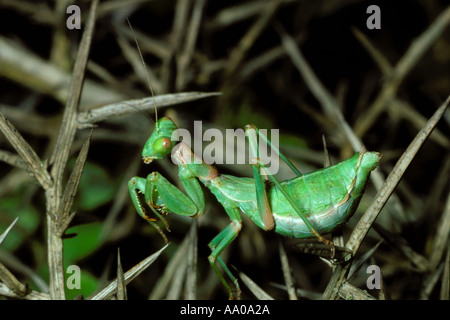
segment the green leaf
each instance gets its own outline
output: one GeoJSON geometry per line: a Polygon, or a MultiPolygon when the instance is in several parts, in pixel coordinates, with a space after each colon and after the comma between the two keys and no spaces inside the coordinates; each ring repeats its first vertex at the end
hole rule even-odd
{"type": "Polygon", "coordinates": [[[90,163],[86,163],[79,187],[76,205],[79,209],[86,210],[91,210],[108,202],[112,199],[115,193],[115,187],[114,183],[105,170],[94,164],[90,163]]]}
{"type": "Polygon", "coordinates": [[[280,141],[280,145],[287,147],[294,147],[298,148],[307,149],[308,147],[306,141],[297,136],[290,134],[280,134],[280,138],[279,136],[280,141]]]}
{"type": "Polygon", "coordinates": [[[98,288],[98,281],[90,272],[80,269],[80,273],[77,275],[68,271],[68,267],[71,265],[76,265],[77,262],[87,257],[96,251],[101,245],[100,235],[103,225],[99,222],[95,222],[76,226],[67,229],[65,235],[76,235],[74,236],[63,240],[64,248],[64,264],[66,287],[66,298],[70,300],[79,295],[88,296],[98,288]],[[75,280],[80,282],[80,289],[75,288],[71,289],[67,286],[67,282],[73,280],[73,276],[79,276],[80,278],[75,280]]]}
{"type": "Polygon", "coordinates": [[[93,223],[78,225],[70,228],[66,231],[65,235],[76,234],[76,236],[69,238],[63,240],[64,248],[64,260],[67,265],[75,264],[78,261],[88,256],[94,252],[101,244],[100,235],[102,228],[102,224],[99,222],[95,222],[93,223]]]}
{"type": "Polygon", "coordinates": [[[19,219],[15,226],[11,230],[2,245],[2,249],[9,251],[12,251],[16,249],[34,233],[39,224],[39,214],[36,209],[32,207],[29,203],[24,201],[24,197],[20,190],[20,193],[6,198],[0,199],[0,233],[4,231],[12,222],[17,216],[19,219]]]}

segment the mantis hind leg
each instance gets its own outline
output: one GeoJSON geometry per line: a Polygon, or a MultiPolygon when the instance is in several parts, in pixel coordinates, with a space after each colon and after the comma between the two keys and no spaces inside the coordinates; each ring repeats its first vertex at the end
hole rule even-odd
{"type": "Polygon", "coordinates": [[[217,261],[233,283],[235,287],[237,294],[238,300],[241,292],[238,282],[237,278],[233,275],[225,263],[220,257],[220,255],[225,248],[236,238],[238,234],[241,229],[242,223],[240,214],[239,209],[235,208],[229,209],[225,208],[227,212],[231,219],[231,223],[216,236],[209,244],[211,250],[211,254],[209,255],[208,259],[212,268],[218,276],[222,283],[227,289],[229,293],[229,300],[233,299],[233,290],[225,279],[222,273],[218,267],[215,262],[217,261]]]}
{"type": "Polygon", "coordinates": [[[259,146],[256,138],[256,134],[273,148],[296,174],[301,175],[300,173],[286,157],[274,146],[270,142],[266,137],[264,137],[254,125],[247,125],[245,128],[245,132],[247,136],[252,153],[255,158],[254,164],[252,164],[252,167],[255,180],[258,208],[259,213],[266,229],[271,229],[269,224],[273,219],[273,215],[269,204],[263,179],[261,175],[260,170],[265,174],[282,193],[286,199],[294,209],[298,215],[303,221],[312,234],[321,242],[329,246],[332,251],[332,257],[335,253],[335,248],[333,242],[321,236],[299,208],[293,199],[280,183],[269,171],[266,165],[259,159],[259,146]]]}

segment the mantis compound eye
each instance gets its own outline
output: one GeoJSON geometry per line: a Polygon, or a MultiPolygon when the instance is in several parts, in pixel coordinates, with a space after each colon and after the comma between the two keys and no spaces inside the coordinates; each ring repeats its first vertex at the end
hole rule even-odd
{"type": "Polygon", "coordinates": [[[153,147],[156,152],[162,154],[166,154],[171,151],[172,147],[172,142],[170,138],[164,137],[160,137],[154,142],[153,147]]]}

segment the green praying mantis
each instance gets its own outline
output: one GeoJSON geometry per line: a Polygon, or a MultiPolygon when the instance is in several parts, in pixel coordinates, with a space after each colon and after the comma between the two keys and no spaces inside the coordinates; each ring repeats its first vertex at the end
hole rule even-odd
{"type": "Polygon", "coordinates": [[[215,167],[199,160],[186,143],[173,140],[172,135],[177,127],[171,119],[163,117],[156,121],[153,132],[143,148],[142,155],[144,163],[148,164],[155,160],[162,159],[170,154],[174,163],[178,166],[178,175],[186,193],[184,193],[156,171],[149,174],[146,178],[134,177],[130,179],[128,185],[131,198],[137,213],[160,232],[167,243],[167,239],[155,221],[162,220],[168,230],[164,216],[170,213],[197,218],[205,212],[205,200],[200,182],[211,191],[225,210],[232,222],[208,243],[211,253],[208,258],[211,266],[229,293],[229,299],[233,298],[233,288],[237,291],[238,297],[240,292],[238,281],[221,258],[220,254],[237,236],[242,226],[241,212],[245,214],[259,227],[267,231],[272,230],[279,234],[294,238],[308,238],[315,237],[330,247],[334,254],[333,242],[321,236],[332,231],[347,221],[354,213],[362,196],[371,172],[377,165],[381,157],[379,153],[362,150],[347,160],[333,166],[302,175],[284,155],[276,149],[279,155],[298,176],[281,182],[267,171],[267,167],[258,156],[258,140],[270,143],[254,125],[246,125],[245,132],[253,157],[252,165],[253,178],[220,174],[215,167]],[[229,284],[220,270],[219,265],[234,284],[234,288],[229,284]],[[155,214],[156,218],[149,216],[148,208],[155,214]],[[139,194],[143,194],[144,202],[139,194]]]}

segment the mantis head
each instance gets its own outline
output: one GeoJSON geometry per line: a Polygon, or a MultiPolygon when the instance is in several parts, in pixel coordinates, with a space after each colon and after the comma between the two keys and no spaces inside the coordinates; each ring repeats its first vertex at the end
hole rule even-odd
{"type": "Polygon", "coordinates": [[[142,155],[144,163],[148,164],[157,159],[161,159],[167,155],[171,153],[172,150],[176,143],[176,141],[172,140],[172,134],[177,128],[173,121],[167,117],[163,117],[158,119],[155,125],[155,128],[153,132],[143,148],[142,155]]]}

